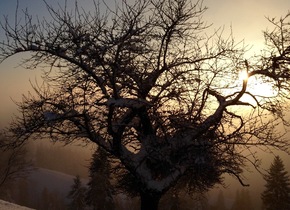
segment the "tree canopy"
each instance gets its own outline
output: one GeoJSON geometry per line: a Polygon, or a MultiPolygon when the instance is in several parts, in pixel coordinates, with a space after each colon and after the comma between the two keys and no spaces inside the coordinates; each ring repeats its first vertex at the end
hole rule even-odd
{"type": "Polygon", "coordinates": [[[97,1],[93,12],[87,12],[77,6],[70,11],[67,7],[56,9],[45,3],[52,17],[43,20],[35,19],[25,11],[23,19],[15,21],[15,25],[11,25],[8,19],[1,22],[7,38],[0,43],[0,61],[19,53],[31,52],[23,62],[26,68],[38,69],[44,66],[44,85],[34,85],[35,93],[24,97],[18,105],[22,115],[11,124],[9,131],[15,139],[13,146],[20,145],[30,138],[50,137],[55,141],[61,141],[67,144],[77,140],[93,142],[117,159],[120,166],[134,179],[134,183],[141,197],[142,209],[155,209],[161,196],[169,189],[179,183],[190,191],[203,190],[211,187],[222,179],[222,174],[228,173],[234,176],[242,183],[240,176],[247,161],[257,165],[255,151],[259,146],[263,149],[276,148],[285,150],[289,144],[275,128],[281,123],[287,124],[284,115],[289,97],[289,81],[290,43],[289,14],[278,20],[269,18],[275,29],[265,32],[265,49],[258,55],[245,59],[245,48],[241,43],[237,43],[232,36],[224,37],[221,30],[209,35],[204,32],[208,27],[202,20],[202,15],[206,10],[201,1],[175,0],[137,0],[133,2],[124,0],[119,3],[114,10],[107,8],[107,12],[102,12],[97,1]],[[273,94],[269,96],[251,92],[251,79],[256,79],[273,87],[273,94]],[[241,71],[245,71],[246,78],[238,79],[241,71]],[[250,97],[251,101],[244,100],[244,96],[250,97]]]}

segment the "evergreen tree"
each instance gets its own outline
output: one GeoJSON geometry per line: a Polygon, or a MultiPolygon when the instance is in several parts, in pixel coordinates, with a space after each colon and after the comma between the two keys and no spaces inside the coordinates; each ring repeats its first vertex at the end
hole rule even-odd
{"type": "Polygon", "coordinates": [[[109,177],[110,177],[110,165],[107,154],[102,148],[98,148],[94,154],[93,155],[92,161],[89,169],[90,173],[90,180],[88,183],[88,189],[86,197],[86,201],[88,205],[92,206],[94,210],[109,210],[114,209],[114,203],[111,188],[112,190],[112,188],[109,177]]]}
{"type": "Polygon", "coordinates": [[[290,208],[290,179],[288,173],[285,169],[283,162],[279,156],[276,156],[274,159],[273,163],[272,163],[268,172],[269,173],[264,176],[265,182],[266,180],[265,189],[261,196],[263,204],[263,209],[268,210],[277,210],[275,209],[284,210],[289,210],[290,208]]]}
{"type": "Polygon", "coordinates": [[[85,203],[85,195],[86,191],[85,187],[83,187],[79,176],[76,176],[74,180],[74,184],[72,185],[71,190],[68,195],[68,199],[69,197],[71,200],[71,202],[69,206],[69,209],[74,210],[81,210],[85,209],[86,204],[85,203]]]}

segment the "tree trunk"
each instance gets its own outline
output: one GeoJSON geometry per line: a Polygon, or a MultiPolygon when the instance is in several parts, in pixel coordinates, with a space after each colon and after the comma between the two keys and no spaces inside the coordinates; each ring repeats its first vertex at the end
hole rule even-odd
{"type": "Polygon", "coordinates": [[[141,200],[141,210],[158,210],[158,206],[161,196],[161,194],[159,193],[146,192],[142,192],[141,194],[140,192],[141,200]]]}

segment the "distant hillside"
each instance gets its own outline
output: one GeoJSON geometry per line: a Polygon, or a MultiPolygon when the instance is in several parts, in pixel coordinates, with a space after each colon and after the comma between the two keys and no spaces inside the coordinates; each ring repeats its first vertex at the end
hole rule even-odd
{"type": "MultiPolygon", "coordinates": [[[[42,209],[59,210],[66,209],[69,200],[67,197],[73,183],[74,176],[55,171],[50,170],[42,168],[38,168],[29,174],[25,180],[17,180],[6,189],[6,195],[8,195],[4,200],[24,206],[26,206],[35,209],[42,209]]],[[[86,185],[87,180],[81,179],[83,185],[86,185]]],[[[5,210],[7,209],[0,206],[0,210],[5,210]]]]}
{"type": "Polygon", "coordinates": [[[73,176],[59,172],[46,169],[42,168],[39,168],[34,171],[28,176],[28,181],[32,184],[31,187],[31,193],[33,193],[33,197],[37,197],[38,194],[39,196],[45,187],[48,190],[52,192],[57,192],[65,196],[66,196],[70,188],[73,183],[74,176],[73,176]]]}
{"type": "MultiPolygon", "coordinates": [[[[59,197],[60,198],[67,202],[67,196],[73,184],[73,179],[76,177],[64,173],[50,170],[42,168],[38,168],[38,169],[31,173],[28,178],[28,182],[30,183],[29,191],[30,197],[34,199],[35,200],[41,200],[41,196],[44,196],[44,194],[49,192],[53,193],[59,197]]],[[[87,181],[83,179],[81,180],[84,185],[88,182],[87,181]]]]}

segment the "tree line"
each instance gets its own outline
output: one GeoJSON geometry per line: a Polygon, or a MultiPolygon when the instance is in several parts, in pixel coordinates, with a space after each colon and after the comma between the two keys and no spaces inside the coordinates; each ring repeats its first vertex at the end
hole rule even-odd
{"type": "MultiPolygon", "coordinates": [[[[75,178],[74,183],[68,196],[71,202],[68,206],[63,196],[51,191],[48,189],[43,189],[36,205],[29,198],[29,184],[25,178],[32,169],[33,166],[29,160],[30,155],[28,155],[25,146],[20,154],[18,151],[3,151],[0,162],[0,177],[2,177],[0,198],[13,201],[19,204],[38,208],[39,209],[84,209],[90,207],[93,209],[122,209],[122,205],[129,205],[137,207],[139,202],[138,199],[133,199],[138,193],[132,189],[127,189],[127,185],[121,185],[122,181],[117,179],[121,177],[114,177],[111,170],[117,170],[113,167],[114,163],[107,152],[99,147],[93,154],[90,164],[88,164],[89,180],[86,187],[82,184],[79,175],[75,178]],[[116,199],[117,194],[122,194],[133,200],[131,203],[127,200],[122,203],[120,198],[116,199]],[[126,189],[121,188],[126,186],[126,189]]],[[[190,197],[185,196],[183,189],[174,189],[168,193],[162,200],[160,209],[190,209],[194,208],[206,210],[229,210],[256,209],[248,189],[237,190],[234,202],[230,205],[226,202],[222,190],[218,193],[216,202],[209,204],[206,196],[206,192],[202,192],[194,194],[190,197]]],[[[283,162],[279,156],[275,156],[273,161],[267,172],[263,177],[266,182],[264,190],[261,195],[262,203],[262,209],[288,209],[290,205],[290,179],[283,162]]],[[[36,149],[42,151],[40,146],[36,149]]],[[[6,138],[1,134],[1,139],[6,138]]]]}
{"type": "MultiPolygon", "coordinates": [[[[110,163],[106,154],[101,148],[94,153],[91,164],[89,169],[90,173],[90,180],[86,187],[83,186],[78,175],[74,180],[74,183],[68,196],[71,200],[69,209],[78,210],[90,208],[95,210],[100,209],[105,210],[120,209],[120,206],[115,206],[117,203],[114,198],[115,194],[121,192],[126,193],[131,198],[137,195],[137,192],[135,195],[126,191],[116,191],[116,187],[111,183],[117,180],[110,179],[110,163]]],[[[226,202],[223,192],[220,190],[217,196],[216,202],[209,203],[205,192],[200,192],[187,197],[182,189],[176,189],[173,191],[169,191],[161,201],[159,209],[182,210],[196,209],[197,210],[244,210],[246,209],[257,210],[261,208],[257,205],[257,201],[253,199],[248,188],[236,191],[234,202],[226,202]]],[[[276,155],[268,170],[263,176],[266,183],[264,187],[264,191],[261,194],[262,205],[261,209],[266,210],[285,209],[285,210],[290,208],[290,176],[286,170],[282,159],[276,155]]],[[[138,200],[135,200],[135,203],[127,203],[124,205],[130,205],[131,209],[138,204],[138,200]]]]}

